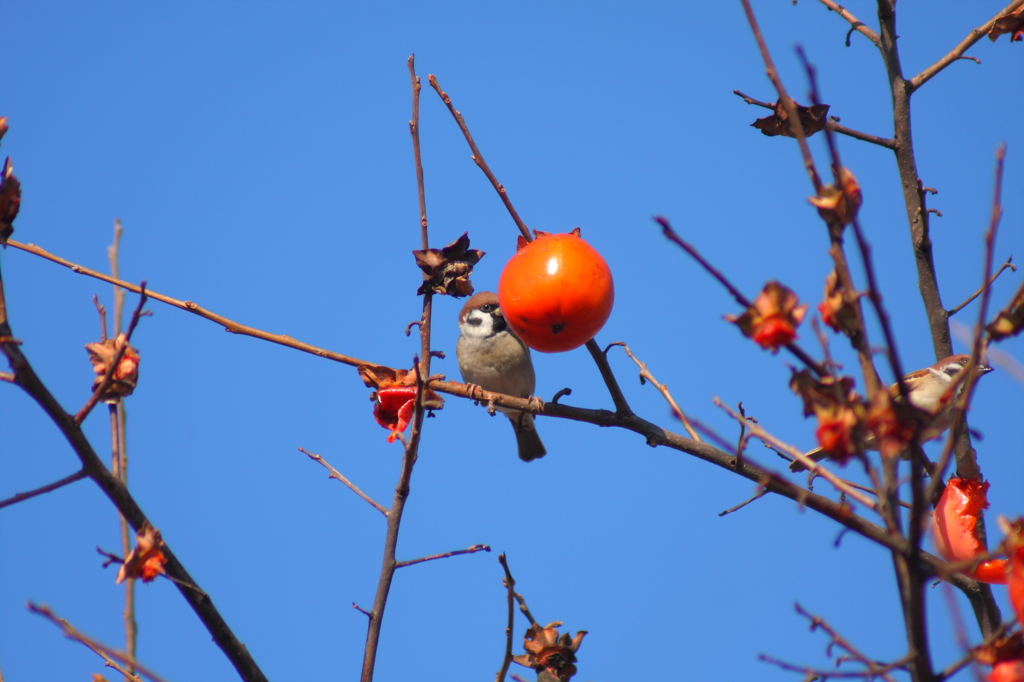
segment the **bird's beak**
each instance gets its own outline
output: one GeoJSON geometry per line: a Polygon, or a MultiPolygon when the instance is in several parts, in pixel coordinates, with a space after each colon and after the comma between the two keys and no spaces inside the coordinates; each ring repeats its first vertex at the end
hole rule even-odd
{"type": "Polygon", "coordinates": [[[976,367],[977,374],[985,374],[989,372],[993,371],[993,367],[981,364],[976,367]]]}

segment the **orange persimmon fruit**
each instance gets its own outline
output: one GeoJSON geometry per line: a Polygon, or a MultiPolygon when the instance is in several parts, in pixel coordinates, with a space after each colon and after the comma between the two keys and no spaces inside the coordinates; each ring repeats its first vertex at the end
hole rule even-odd
{"type": "Polygon", "coordinates": [[[556,234],[535,231],[536,239],[529,243],[521,236],[517,252],[507,263],[500,277],[498,288],[499,305],[508,324],[520,339],[535,350],[548,353],[568,351],[583,345],[602,328],[610,315],[614,300],[614,286],[609,268],[599,253],[579,236],[581,231],[577,228],[570,233],[556,234]]]}

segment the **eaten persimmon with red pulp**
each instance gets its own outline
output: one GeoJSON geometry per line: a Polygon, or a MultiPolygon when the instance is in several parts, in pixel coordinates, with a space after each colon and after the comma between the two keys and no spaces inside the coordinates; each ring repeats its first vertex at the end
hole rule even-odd
{"type": "Polygon", "coordinates": [[[548,353],[568,351],[583,345],[602,328],[610,315],[614,300],[614,286],[609,268],[599,253],[580,237],[580,229],[576,228],[569,234],[553,234],[535,231],[536,239],[530,243],[520,236],[517,253],[508,261],[500,277],[498,288],[499,305],[508,324],[520,339],[535,350],[548,353]]]}

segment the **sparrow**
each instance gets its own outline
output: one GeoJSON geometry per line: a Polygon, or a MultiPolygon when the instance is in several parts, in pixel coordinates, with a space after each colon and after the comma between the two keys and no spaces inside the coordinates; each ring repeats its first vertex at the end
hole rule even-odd
{"type": "MultiPolygon", "coordinates": [[[[912,372],[906,375],[903,380],[907,387],[909,400],[912,405],[930,415],[931,419],[920,432],[921,442],[938,438],[952,426],[955,400],[941,400],[949,388],[970,361],[971,355],[959,354],[942,359],[930,367],[912,372]]],[[[820,461],[828,456],[818,447],[804,454],[815,461],[820,461]]],[[[901,400],[899,385],[894,383],[888,390],[891,400],[901,400]]],[[[979,363],[974,369],[980,376],[990,372],[994,368],[979,363]]],[[[807,467],[798,461],[793,461],[789,467],[792,472],[804,471],[807,467]]],[[[865,447],[875,450],[879,449],[870,433],[865,440],[865,447]]],[[[955,390],[958,397],[966,382],[961,381],[955,390]]]]}
{"type": "MultiPolygon", "coordinates": [[[[523,398],[531,398],[535,387],[535,375],[529,349],[510,329],[500,309],[497,294],[490,292],[480,292],[471,297],[464,306],[459,316],[460,337],[456,347],[459,366],[464,382],[492,392],[523,398]]],[[[546,451],[536,431],[533,415],[504,407],[495,407],[509,418],[516,434],[519,458],[528,462],[544,456],[546,451]]]]}

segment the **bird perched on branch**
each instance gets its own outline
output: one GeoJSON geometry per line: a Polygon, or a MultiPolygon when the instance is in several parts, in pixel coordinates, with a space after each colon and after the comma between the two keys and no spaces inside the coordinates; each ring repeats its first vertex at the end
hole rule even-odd
{"type": "MultiPolygon", "coordinates": [[[[490,292],[480,292],[471,297],[466,303],[459,316],[460,337],[457,344],[457,353],[460,370],[465,383],[478,386],[484,390],[524,398],[532,397],[535,386],[535,375],[529,349],[509,328],[500,309],[497,294],[490,292]]],[[[536,431],[533,414],[499,406],[495,407],[509,418],[516,434],[519,458],[527,462],[544,456],[546,451],[536,431]]]]}
{"type": "MultiPolygon", "coordinates": [[[[920,442],[938,438],[951,427],[955,411],[955,403],[966,382],[958,377],[972,359],[970,355],[961,354],[947,357],[929,367],[909,373],[903,379],[908,391],[909,402],[915,407],[930,415],[930,419],[926,422],[919,435],[920,442]],[[948,395],[948,390],[959,379],[955,396],[948,395]]],[[[828,455],[819,447],[804,454],[816,462],[825,459],[828,455]]],[[[888,388],[890,398],[895,401],[902,400],[898,383],[888,388]]],[[[792,472],[799,472],[808,469],[799,461],[793,461],[789,467],[792,472]]],[[[993,370],[991,366],[980,364],[973,369],[981,376],[993,370]]],[[[877,450],[878,446],[873,436],[869,433],[864,445],[870,449],[877,450]]]]}

